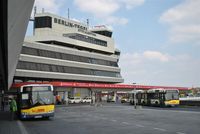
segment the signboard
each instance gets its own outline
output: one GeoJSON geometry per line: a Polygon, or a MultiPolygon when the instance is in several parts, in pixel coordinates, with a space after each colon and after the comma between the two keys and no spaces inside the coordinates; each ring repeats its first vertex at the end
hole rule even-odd
{"type": "Polygon", "coordinates": [[[139,85],[135,85],[119,84],[110,84],[94,83],[89,83],[73,82],[49,82],[37,83],[33,83],[27,82],[25,83],[17,83],[12,85],[12,87],[19,87],[23,85],[34,84],[50,84],[56,87],[69,87],[74,88],[72,87],[80,88],[78,87],[85,88],[97,88],[114,89],[140,89],[144,90],[160,88],[169,89],[187,90],[189,90],[189,88],[185,87],[179,87],[157,86],[153,86],[139,85]]]}

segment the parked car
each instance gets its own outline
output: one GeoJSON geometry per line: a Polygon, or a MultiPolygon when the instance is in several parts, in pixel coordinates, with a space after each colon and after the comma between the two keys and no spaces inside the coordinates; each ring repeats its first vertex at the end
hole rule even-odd
{"type": "Polygon", "coordinates": [[[121,99],[121,103],[125,103],[129,102],[129,99],[126,97],[122,97],[121,99]]]}
{"type": "Polygon", "coordinates": [[[111,97],[107,99],[107,102],[115,102],[114,97],[111,97]]]}
{"type": "Polygon", "coordinates": [[[86,97],[82,99],[82,103],[91,103],[92,101],[91,97],[86,97]]]}
{"type": "Polygon", "coordinates": [[[78,97],[73,97],[69,98],[68,102],[71,103],[81,103],[82,101],[82,99],[78,97]]]}

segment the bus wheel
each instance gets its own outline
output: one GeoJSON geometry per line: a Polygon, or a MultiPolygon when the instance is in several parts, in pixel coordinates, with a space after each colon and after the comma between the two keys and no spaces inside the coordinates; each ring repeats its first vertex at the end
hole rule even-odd
{"type": "Polygon", "coordinates": [[[49,115],[48,117],[44,117],[45,120],[49,120],[50,119],[49,115]]]}
{"type": "Polygon", "coordinates": [[[163,107],[163,108],[167,106],[163,103],[161,103],[161,107],[163,107]]]}
{"type": "Polygon", "coordinates": [[[156,106],[159,106],[157,100],[155,103],[156,106]]]}
{"type": "Polygon", "coordinates": [[[145,105],[145,102],[143,100],[142,105],[145,105]]]}

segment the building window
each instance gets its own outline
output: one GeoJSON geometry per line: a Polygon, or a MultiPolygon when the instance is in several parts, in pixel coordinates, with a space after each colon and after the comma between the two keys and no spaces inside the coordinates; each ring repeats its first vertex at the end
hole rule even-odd
{"type": "Polygon", "coordinates": [[[118,66],[117,62],[110,61],[98,59],[86,57],[74,55],[61,53],[45,50],[40,50],[33,48],[31,48],[23,46],[22,50],[22,54],[27,54],[32,55],[45,57],[50,58],[61,59],[65,60],[81,62],[86,63],[102,65],[109,66],[118,67],[118,66]]]}
{"type": "Polygon", "coordinates": [[[35,19],[34,24],[35,28],[44,28],[49,27],[47,28],[52,28],[52,18],[48,16],[43,16],[45,17],[35,17],[35,19]]]}
{"type": "Polygon", "coordinates": [[[102,40],[87,36],[79,34],[63,34],[64,37],[68,37],[74,39],[86,42],[93,44],[94,44],[107,47],[107,42],[102,40]]]}
{"type": "Polygon", "coordinates": [[[58,24],[61,24],[61,20],[59,18],[58,20],[58,24]]]}
{"type": "Polygon", "coordinates": [[[119,72],[115,72],[103,71],[99,70],[87,69],[75,67],[71,67],[55,65],[39,63],[35,63],[22,61],[19,61],[17,67],[17,69],[34,70],[38,71],[53,72],[65,73],[76,74],[91,75],[100,76],[113,77],[117,77],[117,78],[121,77],[120,73],[119,72]]]}
{"type": "Polygon", "coordinates": [[[62,25],[64,25],[64,20],[62,20],[62,25]]]}
{"type": "Polygon", "coordinates": [[[57,18],[54,18],[54,23],[57,23],[58,22],[57,18]]]}

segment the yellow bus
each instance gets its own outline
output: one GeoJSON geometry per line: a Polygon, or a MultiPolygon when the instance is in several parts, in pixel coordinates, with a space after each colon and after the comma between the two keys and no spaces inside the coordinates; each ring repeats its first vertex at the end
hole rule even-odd
{"type": "Polygon", "coordinates": [[[162,89],[151,89],[147,91],[147,105],[158,106],[176,106],[180,104],[179,97],[179,90],[175,89],[164,89],[160,88],[162,89]]]}
{"type": "Polygon", "coordinates": [[[138,105],[155,106],[159,106],[163,107],[168,106],[176,106],[180,104],[179,97],[179,90],[177,89],[168,89],[158,88],[156,89],[150,89],[146,91],[139,90],[135,90],[135,91],[130,93],[130,104],[135,104],[134,101],[134,96],[137,96],[136,97],[136,104],[138,105]],[[135,93],[135,95],[133,94],[135,93]]]}
{"type": "Polygon", "coordinates": [[[20,92],[18,89],[18,105],[19,115],[20,119],[39,118],[45,118],[54,117],[55,107],[54,103],[53,86],[49,84],[31,84],[29,85],[22,85],[20,88],[20,92]]]}

